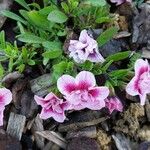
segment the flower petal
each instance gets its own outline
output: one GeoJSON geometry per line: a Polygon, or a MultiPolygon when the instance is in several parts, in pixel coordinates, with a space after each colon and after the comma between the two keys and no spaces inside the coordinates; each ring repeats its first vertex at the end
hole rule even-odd
{"type": "Polygon", "coordinates": [[[53,114],[53,116],[54,120],[58,122],[63,123],[66,118],[66,117],[64,113],[57,113],[53,114]]]}
{"type": "Polygon", "coordinates": [[[91,88],[89,89],[89,93],[95,98],[98,100],[98,99],[102,99],[100,100],[107,98],[109,94],[109,88],[104,86],[100,86],[102,87],[97,87],[91,88]]]}
{"type": "Polygon", "coordinates": [[[93,73],[87,71],[83,71],[81,72],[76,76],[75,80],[78,87],[78,90],[82,90],[87,89],[96,85],[96,81],[94,76],[93,73]]]}
{"type": "Polygon", "coordinates": [[[138,59],[135,63],[134,70],[135,68],[135,76],[139,76],[143,74],[145,72],[149,72],[150,68],[147,60],[145,61],[142,59],[138,59]]]}
{"type": "Polygon", "coordinates": [[[88,56],[87,60],[91,61],[92,62],[101,62],[101,63],[105,61],[105,60],[102,55],[98,52],[99,53],[95,52],[94,53],[90,53],[88,56]]]}
{"type": "Polygon", "coordinates": [[[84,105],[88,108],[92,110],[99,110],[103,108],[104,106],[105,108],[105,101],[103,100],[98,101],[100,100],[98,100],[96,100],[91,102],[89,101],[85,104],[84,105]]]}
{"type": "Polygon", "coordinates": [[[10,90],[5,88],[1,88],[0,91],[0,103],[4,103],[2,104],[7,105],[12,101],[12,94],[10,90]]]}
{"type": "Polygon", "coordinates": [[[81,110],[86,108],[86,107],[80,104],[76,105],[71,105],[69,109],[70,110],[81,110]]]}
{"type": "Polygon", "coordinates": [[[0,106],[0,126],[3,126],[3,122],[4,112],[5,107],[4,106],[0,106]]]}
{"type": "Polygon", "coordinates": [[[75,79],[71,76],[69,75],[64,75],[60,77],[57,81],[57,87],[60,92],[64,95],[67,95],[71,93],[72,91],[76,89],[75,79]]]}
{"type": "Polygon", "coordinates": [[[140,99],[140,103],[142,106],[145,105],[146,99],[146,93],[141,94],[139,95],[140,99]]]}
{"type": "Polygon", "coordinates": [[[83,42],[81,43],[86,43],[86,40],[89,35],[88,34],[86,30],[82,30],[80,34],[79,41],[83,42]]]}
{"type": "Polygon", "coordinates": [[[45,120],[46,119],[50,118],[51,116],[55,121],[60,122],[64,122],[64,121],[66,117],[63,111],[63,113],[58,113],[51,110],[53,109],[48,109],[48,110],[44,108],[43,108],[40,115],[40,118],[45,120]]]}
{"type": "Polygon", "coordinates": [[[53,98],[58,99],[58,97],[56,97],[52,92],[48,94],[47,94],[45,98],[44,99],[45,101],[50,100],[53,98]]]}
{"type": "Polygon", "coordinates": [[[130,95],[135,96],[139,94],[138,90],[139,88],[137,82],[138,78],[137,80],[137,77],[133,77],[131,81],[127,84],[126,88],[126,92],[130,95]]]}
{"type": "Polygon", "coordinates": [[[40,118],[45,120],[53,116],[53,110],[52,109],[48,109],[42,108],[40,115],[40,118]]]}
{"type": "Polygon", "coordinates": [[[42,106],[43,108],[45,106],[45,102],[47,102],[43,99],[45,98],[40,97],[36,95],[35,94],[34,98],[37,104],[42,106]]]}

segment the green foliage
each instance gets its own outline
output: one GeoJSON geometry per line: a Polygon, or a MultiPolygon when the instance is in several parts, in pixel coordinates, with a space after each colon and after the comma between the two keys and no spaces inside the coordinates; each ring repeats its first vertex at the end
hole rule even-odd
{"type": "MultiPolygon", "coordinates": [[[[116,27],[111,27],[106,30],[101,34],[100,35],[97,39],[98,44],[101,46],[105,44],[110,40],[114,37],[112,36],[115,36],[117,34],[118,30],[116,27]]],[[[106,19],[106,18],[105,17],[105,19],[106,19]]]]}
{"type": "Polygon", "coordinates": [[[53,65],[53,69],[51,81],[53,82],[51,83],[56,83],[57,79],[62,75],[64,74],[68,74],[73,75],[74,73],[74,63],[70,61],[62,61],[57,64],[53,65]]]}
{"type": "Polygon", "coordinates": [[[25,0],[15,0],[15,1],[26,9],[30,11],[31,10],[27,3],[26,4],[25,0]]]}
{"type": "Polygon", "coordinates": [[[125,59],[130,57],[128,56],[130,56],[132,52],[130,51],[126,51],[122,52],[119,52],[109,56],[106,58],[106,62],[110,61],[111,60],[115,62],[115,61],[119,61],[125,59]]]}
{"type": "Polygon", "coordinates": [[[22,18],[14,13],[11,12],[7,10],[4,10],[0,13],[3,15],[7,17],[20,22],[26,25],[27,22],[22,18]]]}
{"type": "MultiPolygon", "coordinates": [[[[6,71],[9,72],[16,70],[23,72],[27,65],[32,66],[41,64],[45,71],[52,72],[51,82],[55,85],[50,90],[56,93],[58,92],[56,86],[57,79],[64,74],[69,74],[75,76],[79,71],[84,70],[90,71],[96,75],[104,74],[107,78],[106,83],[111,87],[115,86],[119,86],[124,83],[125,80],[131,72],[135,60],[139,57],[135,54],[131,56],[131,51],[120,52],[109,56],[106,58],[104,63],[93,63],[89,61],[79,65],[73,62],[68,58],[68,54],[63,52],[63,44],[66,38],[67,32],[67,28],[71,28],[75,31],[79,31],[79,32],[83,29],[96,29],[103,28],[103,24],[113,21],[113,18],[110,13],[110,7],[106,1],[107,0],[67,0],[62,2],[60,6],[56,5],[56,0],[43,0],[43,7],[36,3],[27,4],[27,1],[23,0],[14,0],[23,7],[18,11],[18,15],[10,11],[2,11],[2,15],[3,15],[16,21],[17,26],[14,30],[18,32],[16,38],[25,45],[22,47],[18,47],[16,42],[13,44],[5,41],[5,34],[2,30],[0,33],[0,79],[6,71]],[[123,69],[111,70],[111,65],[115,64],[115,62],[120,61],[127,58],[130,58],[129,68],[123,69]],[[8,66],[8,70],[2,67],[4,62],[8,66]]],[[[99,46],[106,44],[110,40],[117,34],[118,30],[116,27],[111,27],[102,32],[97,39],[99,46]]]]}
{"type": "Polygon", "coordinates": [[[106,1],[107,0],[85,0],[85,2],[97,7],[98,5],[98,7],[101,6],[105,6],[107,4],[106,1]]]}
{"type": "Polygon", "coordinates": [[[64,13],[58,10],[53,10],[53,11],[49,13],[48,18],[49,21],[56,23],[61,23],[59,24],[66,22],[68,18],[64,13]]]}
{"type": "Polygon", "coordinates": [[[94,0],[96,1],[90,0],[86,0],[82,1],[76,0],[67,0],[66,2],[62,2],[61,5],[65,13],[70,17],[74,24],[74,28],[80,29],[81,30],[87,28],[97,28],[99,25],[100,24],[107,22],[110,22],[112,20],[110,15],[109,12],[109,6],[106,2],[105,0],[94,0]]]}
{"type": "MultiPolygon", "coordinates": [[[[36,62],[35,61],[34,56],[38,53],[33,50],[35,49],[25,47],[19,48],[17,46],[16,42],[13,44],[10,43],[5,41],[5,35],[3,31],[1,32],[0,33],[0,51],[1,55],[0,56],[0,62],[4,62],[8,61],[8,72],[10,72],[14,70],[15,69],[21,72],[23,72],[25,68],[26,65],[30,65],[31,66],[35,65],[36,62]]],[[[0,75],[2,72],[1,70],[2,66],[0,66],[0,67],[0,75]]]]}

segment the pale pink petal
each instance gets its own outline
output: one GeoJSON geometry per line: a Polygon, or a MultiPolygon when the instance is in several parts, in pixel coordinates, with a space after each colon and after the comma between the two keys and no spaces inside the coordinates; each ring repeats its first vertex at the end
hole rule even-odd
{"type": "Polygon", "coordinates": [[[75,91],[73,92],[69,95],[66,97],[65,97],[67,101],[71,104],[76,105],[80,104],[81,98],[81,96],[80,91],[75,91]]]}
{"type": "Polygon", "coordinates": [[[63,111],[63,113],[58,113],[51,110],[53,109],[48,109],[48,110],[43,108],[40,115],[40,118],[45,120],[46,119],[50,118],[51,117],[56,121],[61,123],[62,121],[63,123],[66,117],[63,111]]]}
{"type": "Polygon", "coordinates": [[[102,87],[94,87],[89,89],[89,93],[95,98],[98,100],[98,99],[102,100],[108,97],[109,93],[109,88],[104,86],[100,86],[102,87]]]}
{"type": "Polygon", "coordinates": [[[63,110],[69,110],[69,109],[71,106],[71,104],[67,101],[66,101],[62,103],[61,106],[63,110]]]}
{"type": "Polygon", "coordinates": [[[65,114],[63,113],[54,113],[53,117],[55,121],[62,123],[63,123],[66,118],[65,114]]]}
{"type": "Polygon", "coordinates": [[[103,108],[104,106],[105,108],[105,101],[103,100],[96,100],[92,102],[90,102],[90,101],[85,104],[86,107],[92,110],[99,110],[103,108]]]}
{"type": "Polygon", "coordinates": [[[126,88],[126,92],[130,95],[135,96],[139,94],[138,90],[139,88],[137,83],[137,79],[138,81],[137,77],[136,77],[132,78],[132,80],[127,84],[126,88]]]}
{"type": "Polygon", "coordinates": [[[40,97],[36,95],[35,94],[34,98],[37,104],[42,106],[43,108],[45,106],[45,102],[47,102],[43,99],[45,98],[40,97]]]}
{"type": "Polygon", "coordinates": [[[144,72],[148,72],[149,70],[149,65],[147,60],[145,61],[142,59],[138,59],[135,63],[134,70],[135,68],[135,76],[138,76],[144,73],[144,72]]]}
{"type": "Polygon", "coordinates": [[[0,103],[4,103],[2,104],[7,105],[12,101],[12,94],[10,90],[5,88],[0,88],[0,103]]]}
{"type": "Polygon", "coordinates": [[[52,92],[47,95],[46,96],[44,99],[45,100],[49,100],[53,98],[54,98],[58,99],[57,98],[52,92]]]}
{"type": "Polygon", "coordinates": [[[81,90],[87,89],[91,87],[94,87],[96,85],[96,81],[94,76],[93,73],[87,71],[83,71],[81,72],[76,76],[75,80],[77,85],[78,85],[78,89],[81,90]]]}
{"type": "Polygon", "coordinates": [[[57,87],[60,92],[64,95],[68,95],[69,94],[76,89],[75,79],[71,76],[69,75],[64,75],[60,77],[57,81],[57,87]]]}
{"type": "Polygon", "coordinates": [[[116,97],[111,97],[113,98],[105,99],[106,105],[106,106],[108,109],[110,114],[115,110],[122,112],[123,108],[123,106],[120,100],[116,97]]]}
{"type": "Polygon", "coordinates": [[[53,116],[54,114],[53,115],[53,110],[52,109],[48,109],[42,108],[40,115],[40,118],[45,120],[53,116]]]}
{"type": "Polygon", "coordinates": [[[68,109],[71,110],[81,110],[86,108],[86,107],[80,104],[76,105],[70,105],[72,106],[68,109]]]}
{"type": "Polygon", "coordinates": [[[123,106],[120,100],[116,97],[115,96],[116,106],[116,110],[122,112],[123,110],[123,106]]]}
{"type": "Polygon", "coordinates": [[[3,126],[3,122],[4,112],[5,107],[4,106],[0,106],[0,126],[3,126]]]}
{"type": "Polygon", "coordinates": [[[78,56],[81,61],[84,62],[87,60],[89,53],[86,51],[80,50],[75,51],[78,53],[78,56]]]}
{"type": "Polygon", "coordinates": [[[88,34],[86,30],[82,30],[80,34],[79,41],[84,42],[82,43],[86,43],[86,40],[89,35],[88,34]]]}
{"type": "Polygon", "coordinates": [[[62,104],[51,107],[58,113],[61,113],[65,111],[61,108],[61,105],[62,104]]]}
{"type": "Polygon", "coordinates": [[[140,103],[142,106],[145,105],[146,99],[146,93],[144,93],[141,95],[142,94],[139,95],[140,99],[140,103]]]}

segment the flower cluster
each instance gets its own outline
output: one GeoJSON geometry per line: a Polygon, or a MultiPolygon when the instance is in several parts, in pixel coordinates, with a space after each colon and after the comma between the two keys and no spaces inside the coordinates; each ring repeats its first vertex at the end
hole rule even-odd
{"type": "Polygon", "coordinates": [[[70,42],[69,49],[70,53],[70,57],[74,59],[74,61],[78,63],[82,63],[86,61],[87,60],[91,61],[92,62],[104,62],[104,58],[102,56],[99,52],[98,48],[98,44],[97,41],[96,41],[91,37],[93,36],[89,36],[86,30],[82,30],[84,31],[81,31],[80,35],[79,40],[71,40],[70,42]]]}
{"type": "Polygon", "coordinates": [[[109,0],[113,3],[116,3],[116,5],[121,5],[122,3],[129,2],[130,2],[131,4],[132,0],[109,0]]]}
{"type": "Polygon", "coordinates": [[[53,117],[56,121],[61,122],[63,122],[65,118],[64,111],[67,110],[81,110],[87,108],[94,110],[99,110],[104,107],[105,107],[105,100],[109,94],[109,90],[106,86],[100,87],[96,86],[96,81],[94,75],[90,72],[86,71],[82,71],[75,78],[69,75],[64,75],[59,78],[57,82],[57,87],[60,92],[64,97],[65,101],[64,103],[62,99],[60,99],[52,93],[48,94],[45,98],[40,98],[42,97],[35,96],[36,103],[42,106],[42,110],[40,116],[42,119],[46,119],[50,117],[53,117]]]}
{"type": "MultiPolygon", "coordinates": [[[[88,71],[80,71],[75,78],[71,76],[66,74],[61,76],[57,81],[57,88],[61,94],[62,94],[63,98],[59,98],[53,93],[49,93],[44,99],[36,95],[34,98],[38,105],[41,105],[42,109],[40,116],[43,120],[52,117],[58,122],[62,122],[66,119],[65,112],[67,110],[81,110],[87,108],[93,110],[99,110],[105,107],[108,109],[110,114],[115,110],[122,112],[123,106],[121,102],[117,96],[109,97],[109,88],[105,86],[97,86],[94,74],[88,71]]],[[[104,59],[98,50],[98,45],[96,41],[88,34],[86,30],[83,30],[80,35],[79,40],[71,40],[69,48],[70,53],[70,57],[73,57],[74,61],[78,63],[82,63],[88,60],[92,62],[103,62],[104,59]]],[[[141,105],[145,105],[146,96],[150,91],[150,67],[147,60],[138,59],[135,63],[135,75],[131,81],[127,84],[126,91],[127,93],[133,96],[139,95],[141,101],[141,105]]],[[[118,5],[125,1],[113,1],[111,2],[117,2],[118,5]]]]}
{"type": "Polygon", "coordinates": [[[4,115],[5,106],[9,104],[12,100],[12,95],[11,91],[5,88],[1,88],[0,91],[0,126],[4,125],[3,124],[3,115],[4,117],[3,113],[4,115]]]}

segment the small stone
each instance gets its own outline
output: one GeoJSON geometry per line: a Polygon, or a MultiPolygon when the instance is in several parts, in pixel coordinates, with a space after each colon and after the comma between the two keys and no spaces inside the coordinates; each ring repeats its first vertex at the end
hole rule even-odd
{"type": "Polygon", "coordinates": [[[93,139],[91,139],[87,137],[77,137],[79,138],[75,138],[71,140],[67,146],[66,150],[100,150],[100,147],[98,143],[93,139]]]}
{"type": "Polygon", "coordinates": [[[71,139],[77,137],[85,136],[86,137],[92,138],[96,138],[97,135],[96,126],[89,126],[91,127],[86,127],[80,130],[76,131],[71,131],[67,133],[66,138],[67,139],[71,139]]]}
{"type": "Polygon", "coordinates": [[[19,141],[20,140],[15,139],[17,138],[12,137],[5,133],[0,133],[0,150],[22,150],[22,147],[19,141]]]}
{"type": "Polygon", "coordinates": [[[148,141],[144,141],[146,142],[142,142],[139,146],[139,150],[150,150],[150,142],[148,141]]]}
{"type": "Polygon", "coordinates": [[[51,75],[49,74],[45,74],[41,76],[40,76],[37,78],[30,81],[31,89],[32,92],[36,95],[40,96],[44,96],[48,94],[49,93],[48,89],[51,85],[50,78],[51,80],[51,75]]]}
{"type": "Polygon", "coordinates": [[[78,130],[85,127],[92,126],[93,126],[102,122],[108,119],[108,117],[105,117],[104,113],[103,113],[100,111],[87,110],[83,110],[83,111],[74,112],[69,115],[68,116],[69,120],[64,122],[65,123],[60,124],[58,128],[59,132],[66,132],[76,130],[78,130]]]}
{"type": "Polygon", "coordinates": [[[15,72],[10,73],[5,76],[2,80],[2,84],[7,88],[8,88],[15,82],[19,79],[23,77],[23,74],[18,73],[20,72],[15,71],[15,72]]]}
{"type": "MultiPolygon", "coordinates": [[[[0,14],[1,12],[1,11],[10,9],[11,6],[14,0],[0,0],[0,14]]],[[[6,19],[6,17],[0,15],[0,29],[2,27],[6,19]]]]}

